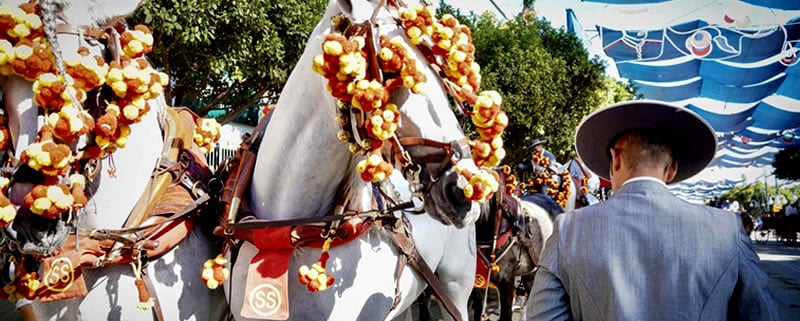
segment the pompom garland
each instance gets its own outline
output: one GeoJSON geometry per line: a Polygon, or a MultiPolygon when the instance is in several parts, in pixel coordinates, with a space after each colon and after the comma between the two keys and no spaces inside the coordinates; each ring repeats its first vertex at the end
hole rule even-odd
{"type": "Polygon", "coordinates": [[[380,60],[381,68],[385,73],[399,73],[401,82],[388,82],[387,90],[391,91],[398,86],[401,85],[409,89],[414,93],[419,94],[423,93],[423,86],[426,82],[427,78],[425,74],[421,72],[421,65],[410,53],[408,48],[403,38],[399,36],[395,37],[390,40],[385,35],[381,35],[379,39],[381,48],[378,56],[380,60]]]}
{"type": "Polygon", "coordinates": [[[49,219],[55,219],[71,209],[74,203],[74,198],[66,185],[60,184],[55,185],[37,185],[26,195],[23,201],[23,206],[29,208],[32,213],[37,214],[49,219]]]}
{"type": "Polygon", "coordinates": [[[151,52],[153,47],[153,37],[149,28],[143,25],[136,25],[133,30],[125,30],[120,36],[120,42],[123,52],[128,56],[134,58],[138,58],[151,52]]]}
{"type": "Polygon", "coordinates": [[[456,166],[456,171],[468,179],[468,184],[464,189],[464,194],[467,200],[481,202],[490,198],[499,187],[498,180],[494,172],[482,170],[474,173],[466,170],[460,166],[456,166]]]}
{"type": "Polygon", "coordinates": [[[55,59],[53,55],[49,44],[44,37],[39,37],[32,40],[23,39],[15,45],[14,59],[11,63],[11,67],[15,73],[30,81],[34,80],[43,73],[56,72],[55,59]]]}
{"type": "MultiPolygon", "coordinates": [[[[568,170],[558,174],[560,183],[552,177],[552,173],[548,171],[545,171],[541,173],[537,173],[533,178],[529,179],[526,183],[520,184],[520,189],[525,190],[532,193],[539,192],[543,186],[546,187],[545,193],[558,203],[562,208],[566,207],[569,196],[571,185],[571,178],[568,170]]],[[[535,153],[532,158],[532,163],[539,167],[549,168],[550,164],[550,159],[541,154],[535,153]]]]}
{"type": "Polygon", "coordinates": [[[73,80],[70,76],[64,77],[49,72],[40,75],[33,83],[34,102],[40,107],[49,112],[58,112],[62,107],[74,105],[70,96],[70,91],[80,102],[85,101],[86,95],[84,91],[75,89],[73,80]]]}
{"type": "Polygon", "coordinates": [[[65,175],[69,166],[73,160],[71,148],[67,145],[54,142],[54,130],[49,124],[42,127],[36,143],[32,144],[25,149],[20,156],[20,160],[31,168],[40,172],[46,176],[54,177],[58,176],[65,175]]]}
{"type": "Polygon", "coordinates": [[[79,137],[88,133],[94,129],[94,120],[88,112],[71,106],[61,108],[57,113],[51,113],[46,120],[48,125],[54,128],[54,136],[68,144],[77,141],[79,137]]]}
{"type": "Polygon", "coordinates": [[[335,98],[345,101],[350,102],[352,98],[352,94],[348,92],[348,86],[355,81],[365,79],[367,68],[366,54],[362,51],[364,46],[364,41],[363,37],[355,37],[348,39],[339,33],[332,33],[327,35],[322,47],[323,53],[314,57],[313,64],[313,70],[324,77],[328,80],[328,89],[335,98]]]}
{"type": "Polygon", "coordinates": [[[366,159],[362,160],[357,164],[356,168],[364,181],[369,182],[379,182],[384,180],[390,176],[393,170],[392,165],[387,162],[378,154],[372,154],[366,159]]]}
{"type": "Polygon", "coordinates": [[[396,105],[389,103],[383,108],[377,108],[371,111],[369,118],[365,122],[365,126],[368,130],[370,136],[382,141],[389,139],[395,132],[399,125],[400,115],[396,105]]]}
{"type": "Polygon", "coordinates": [[[67,74],[71,76],[74,80],[74,87],[87,92],[104,84],[106,80],[105,77],[109,70],[109,66],[101,56],[91,56],[87,48],[83,47],[78,50],[79,55],[77,58],[67,59],[64,61],[67,74]]]}
{"type": "MultiPolygon", "coordinates": [[[[364,50],[365,39],[358,35],[348,38],[336,31],[327,35],[322,45],[322,52],[313,59],[313,70],[327,79],[327,88],[334,97],[365,113],[364,125],[369,137],[356,142],[347,130],[340,130],[337,135],[339,140],[349,143],[351,152],[371,155],[357,164],[357,168],[363,180],[373,183],[384,179],[392,172],[376,150],[383,146],[383,141],[391,137],[398,126],[397,122],[399,114],[394,105],[387,105],[390,92],[400,86],[406,87],[413,93],[421,93],[427,80],[421,65],[411,53],[402,37],[389,38],[383,34],[379,38],[378,66],[384,77],[383,82],[378,81],[378,76],[367,73],[368,67],[367,54],[364,50]]],[[[481,138],[470,143],[477,157],[473,157],[478,166],[497,166],[505,156],[501,136],[509,120],[500,107],[502,100],[497,92],[492,91],[476,94],[480,84],[479,67],[475,60],[470,29],[460,24],[452,15],[446,15],[437,21],[433,7],[417,5],[410,8],[400,8],[401,24],[412,44],[426,47],[437,57],[436,62],[447,77],[447,84],[460,102],[467,102],[473,106],[472,117],[481,138]]],[[[469,179],[476,177],[464,194],[469,200],[483,201],[495,192],[498,184],[484,167],[475,174],[462,168],[459,172],[469,179]]],[[[336,119],[340,126],[348,125],[349,121],[341,115],[336,119]]],[[[341,21],[334,20],[332,25],[337,26],[341,21]]]]}
{"type": "Polygon", "coordinates": [[[0,228],[4,228],[10,225],[13,221],[16,216],[17,211],[15,206],[10,201],[6,196],[0,194],[0,228]]]}
{"type": "Polygon", "coordinates": [[[433,33],[433,24],[435,20],[435,9],[431,6],[425,6],[421,4],[416,4],[409,8],[401,8],[399,12],[403,28],[405,31],[407,36],[412,44],[419,45],[425,40],[425,36],[430,37],[433,33]]]}
{"type": "Polygon", "coordinates": [[[31,39],[43,36],[43,25],[40,17],[33,11],[34,7],[26,4],[23,4],[18,7],[14,7],[6,5],[0,5],[0,31],[0,38],[14,40],[27,39],[31,39]]]}
{"type": "MultiPolygon", "coordinates": [[[[35,187],[25,198],[22,205],[34,213],[49,218],[57,218],[66,211],[82,208],[87,203],[85,178],[78,174],[65,178],[78,160],[102,157],[126,145],[131,124],[138,122],[149,110],[146,100],[160,95],[168,82],[168,75],[154,70],[141,56],[152,49],[152,36],[146,27],[139,26],[125,35],[121,41],[127,48],[119,63],[107,64],[102,57],[91,55],[88,48],[79,48],[76,56],[64,60],[66,75],[60,75],[56,69],[54,56],[43,32],[43,26],[35,4],[26,3],[16,8],[0,4],[0,75],[18,75],[32,82],[33,100],[44,116],[45,124],[39,131],[36,142],[27,147],[20,155],[20,161],[45,176],[44,183],[35,187]],[[106,97],[108,106],[102,116],[95,120],[82,106],[88,92],[102,86],[108,86],[116,97],[106,97]],[[83,151],[73,152],[70,146],[83,135],[90,135],[89,144],[83,151]],[[67,181],[69,185],[59,184],[67,181]]],[[[10,224],[16,212],[13,205],[6,204],[5,189],[0,197],[0,224],[10,224]]],[[[0,150],[7,149],[9,140],[5,118],[0,117],[0,150]]]]}
{"type": "Polygon", "coordinates": [[[14,73],[13,69],[11,65],[15,57],[15,50],[13,45],[9,41],[4,39],[0,39],[0,75],[6,76],[10,75],[14,73]]]}

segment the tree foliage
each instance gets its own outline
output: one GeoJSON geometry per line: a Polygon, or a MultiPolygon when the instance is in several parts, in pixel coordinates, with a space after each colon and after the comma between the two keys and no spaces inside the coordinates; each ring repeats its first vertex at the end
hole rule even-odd
{"type": "Polygon", "coordinates": [[[774,162],[773,160],[774,173],[778,178],[792,180],[800,180],[800,146],[790,146],[776,153],[774,162]]]}
{"type": "Polygon", "coordinates": [[[633,97],[632,87],[604,75],[605,66],[597,57],[591,58],[577,37],[563,29],[555,29],[545,20],[522,15],[503,23],[491,14],[465,16],[451,7],[442,4],[440,12],[453,14],[472,29],[473,40],[476,47],[476,59],[481,66],[482,90],[497,90],[503,97],[503,108],[511,119],[503,137],[507,154],[505,164],[516,164],[530,157],[530,151],[525,148],[536,137],[548,139],[547,149],[554,153],[561,163],[574,156],[573,143],[575,129],[581,119],[596,108],[633,97]]]}
{"type": "Polygon", "coordinates": [[[321,16],[327,1],[314,0],[150,0],[145,2],[129,20],[132,24],[141,23],[150,26],[154,36],[154,52],[149,55],[154,65],[170,75],[173,81],[166,92],[168,101],[173,105],[189,106],[202,116],[213,110],[223,110],[227,113],[219,119],[223,123],[234,119],[247,108],[260,106],[276,100],[289,74],[303,51],[308,36],[321,16]]]}
{"type": "Polygon", "coordinates": [[[798,191],[787,188],[776,188],[772,186],[768,186],[763,182],[755,182],[757,183],[736,187],[722,194],[720,198],[732,200],[736,200],[740,205],[744,207],[746,211],[752,215],[759,216],[764,213],[769,212],[771,208],[771,202],[775,200],[777,195],[783,195],[782,199],[790,202],[794,200],[793,193],[798,191]]]}

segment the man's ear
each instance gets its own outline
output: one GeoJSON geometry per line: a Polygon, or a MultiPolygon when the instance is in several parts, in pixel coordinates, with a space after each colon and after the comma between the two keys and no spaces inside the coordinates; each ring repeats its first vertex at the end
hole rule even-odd
{"type": "Polygon", "coordinates": [[[619,149],[611,147],[610,152],[611,156],[610,163],[610,167],[613,172],[618,172],[622,167],[622,163],[621,156],[619,153],[619,149]]]}
{"type": "Polygon", "coordinates": [[[679,166],[677,162],[673,160],[671,164],[666,170],[665,181],[666,183],[670,183],[675,177],[679,166]]]}

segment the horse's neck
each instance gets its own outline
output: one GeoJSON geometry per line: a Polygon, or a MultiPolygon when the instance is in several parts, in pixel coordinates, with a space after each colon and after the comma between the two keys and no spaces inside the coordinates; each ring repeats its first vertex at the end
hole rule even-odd
{"type": "MultiPolygon", "coordinates": [[[[273,111],[259,150],[251,186],[251,207],[259,218],[274,219],[283,219],[323,215],[332,205],[339,186],[349,185],[352,193],[361,195],[366,185],[354,176],[356,158],[349,151],[347,145],[337,140],[338,125],[334,121],[336,111],[335,100],[325,88],[325,79],[314,73],[311,68],[313,57],[320,52],[321,44],[329,30],[329,20],[335,11],[330,7],[336,4],[332,2],[327,13],[310,37],[305,50],[291,74],[273,111]]],[[[355,202],[363,201],[360,196],[355,202]]]]}
{"type": "Polygon", "coordinates": [[[116,228],[123,224],[137,201],[146,191],[148,182],[161,154],[164,145],[160,127],[157,100],[151,100],[152,109],[141,122],[131,126],[131,132],[126,147],[119,149],[108,158],[103,159],[99,185],[95,193],[91,198],[82,218],[86,220],[80,224],[89,227],[116,228]],[[114,169],[113,175],[108,170],[114,169]]]}

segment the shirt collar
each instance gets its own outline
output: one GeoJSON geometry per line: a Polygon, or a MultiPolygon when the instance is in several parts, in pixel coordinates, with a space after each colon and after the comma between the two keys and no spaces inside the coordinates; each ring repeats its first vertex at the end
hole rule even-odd
{"type": "Polygon", "coordinates": [[[626,184],[638,181],[650,181],[657,182],[661,185],[665,187],[667,187],[666,183],[659,179],[654,177],[648,176],[637,176],[639,177],[634,177],[627,180],[622,184],[622,186],[626,185],[626,184]]]}

